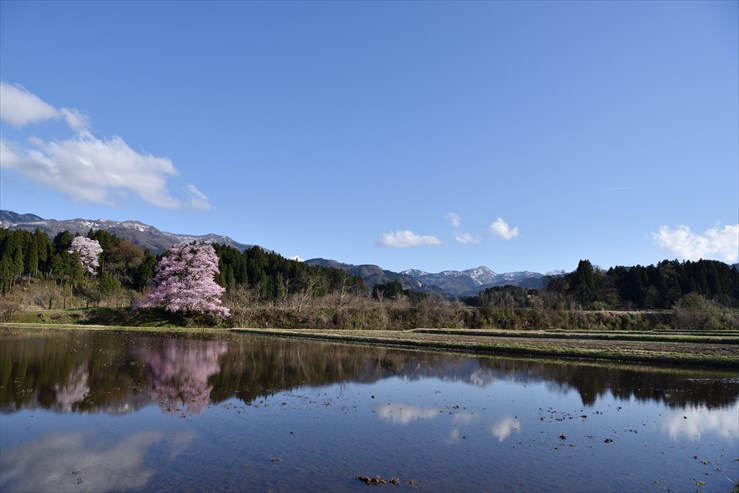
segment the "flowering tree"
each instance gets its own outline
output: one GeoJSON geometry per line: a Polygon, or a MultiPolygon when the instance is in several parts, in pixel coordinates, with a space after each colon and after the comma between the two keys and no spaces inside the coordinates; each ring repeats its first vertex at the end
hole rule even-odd
{"type": "Polygon", "coordinates": [[[98,241],[81,236],[73,238],[68,252],[72,254],[77,254],[85,271],[95,276],[98,267],[99,267],[98,257],[103,251],[103,250],[98,241]]]}
{"type": "Polygon", "coordinates": [[[183,244],[172,248],[169,255],[162,258],[156,266],[156,272],[154,280],[155,290],[151,293],[138,306],[142,308],[162,307],[171,312],[179,312],[187,314],[198,313],[209,314],[215,316],[225,317],[229,316],[229,310],[221,305],[221,296],[225,290],[214,281],[215,275],[219,273],[217,256],[212,246],[207,244],[183,244]]]}

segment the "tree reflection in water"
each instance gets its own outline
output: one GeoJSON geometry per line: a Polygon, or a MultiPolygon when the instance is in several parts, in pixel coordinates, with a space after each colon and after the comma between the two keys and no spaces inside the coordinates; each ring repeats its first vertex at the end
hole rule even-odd
{"type": "Polygon", "coordinates": [[[136,341],[132,352],[145,366],[145,373],[147,380],[147,387],[153,401],[158,402],[160,409],[165,413],[192,414],[200,414],[210,401],[212,386],[208,383],[209,378],[220,371],[219,359],[227,350],[228,346],[225,341],[199,340],[188,340],[168,338],[142,338],[136,341]]]}
{"type": "Polygon", "coordinates": [[[430,491],[488,491],[496,488],[533,491],[695,491],[699,479],[702,492],[721,492],[733,487],[738,467],[734,456],[739,438],[739,371],[463,355],[241,335],[221,332],[156,335],[124,331],[0,331],[0,410],[3,414],[0,444],[0,491],[287,491],[358,491],[365,486],[351,478],[367,474],[421,479],[421,488],[430,491]],[[84,416],[92,412],[127,416],[84,416]],[[35,412],[39,408],[62,412],[35,412]]]}
{"type": "MultiPolygon", "coordinates": [[[[671,408],[698,407],[721,409],[733,406],[739,395],[739,373],[729,370],[686,369],[623,364],[467,356],[441,353],[323,343],[231,334],[203,335],[185,334],[154,336],[112,331],[14,331],[0,332],[0,410],[6,412],[39,407],[67,412],[101,412],[116,414],[131,412],[155,402],[164,412],[178,415],[200,413],[209,402],[218,403],[235,397],[248,404],[265,397],[304,386],[320,386],[346,382],[371,383],[392,377],[401,377],[406,380],[439,379],[485,388],[499,381],[525,383],[545,383],[549,390],[562,394],[576,390],[584,406],[593,407],[599,399],[612,395],[615,399],[663,403],[671,408]]],[[[409,419],[414,413],[408,408],[393,413],[392,419],[409,419]]]]}

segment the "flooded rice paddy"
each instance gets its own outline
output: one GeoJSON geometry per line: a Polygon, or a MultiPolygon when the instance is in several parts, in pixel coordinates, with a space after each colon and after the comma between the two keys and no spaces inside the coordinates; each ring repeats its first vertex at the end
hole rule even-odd
{"type": "Polygon", "coordinates": [[[151,334],[127,332],[2,329],[0,343],[0,488],[3,492],[210,491],[552,491],[731,492],[739,479],[739,372],[730,371],[471,356],[335,344],[238,334],[196,335],[151,334]]]}

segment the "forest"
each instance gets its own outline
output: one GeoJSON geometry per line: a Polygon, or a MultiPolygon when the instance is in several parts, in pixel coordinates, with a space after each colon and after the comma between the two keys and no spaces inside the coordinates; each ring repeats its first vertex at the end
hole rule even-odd
{"type": "MultiPolygon", "coordinates": [[[[739,273],[736,266],[710,260],[688,261],[666,260],[654,265],[598,269],[587,260],[581,260],[574,272],[549,277],[543,289],[527,289],[511,286],[494,287],[462,300],[453,300],[403,289],[399,281],[367,288],[361,278],[335,268],[311,266],[255,246],[242,252],[230,246],[214,244],[219,272],[214,280],[224,288],[223,302],[231,311],[230,319],[224,322],[233,326],[259,326],[353,328],[375,328],[452,327],[526,329],[559,327],[578,328],[664,328],[737,329],[739,302],[739,273]]],[[[44,232],[0,229],[0,310],[7,319],[11,313],[36,310],[101,307],[124,309],[132,306],[151,289],[156,266],[161,257],[126,240],[102,230],[88,232],[86,238],[97,241],[102,251],[91,268],[72,247],[75,235],[65,231],[51,238],[44,232]]],[[[136,323],[136,319],[126,316],[129,323],[136,323]]]]}

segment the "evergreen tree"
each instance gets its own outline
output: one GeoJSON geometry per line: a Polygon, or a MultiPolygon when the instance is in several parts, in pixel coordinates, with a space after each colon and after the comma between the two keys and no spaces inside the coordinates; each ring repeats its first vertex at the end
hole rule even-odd
{"type": "Polygon", "coordinates": [[[55,236],[53,242],[55,254],[60,254],[69,250],[72,240],[74,237],[71,233],[65,230],[60,232],[55,236]]]}

